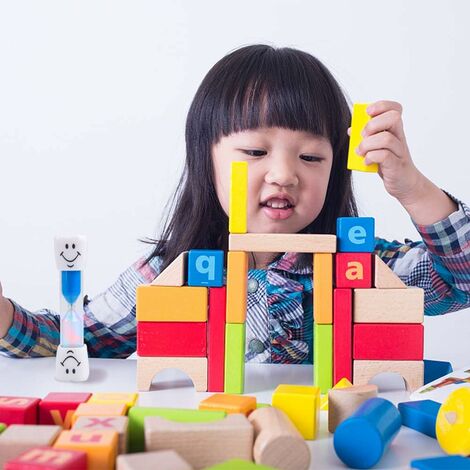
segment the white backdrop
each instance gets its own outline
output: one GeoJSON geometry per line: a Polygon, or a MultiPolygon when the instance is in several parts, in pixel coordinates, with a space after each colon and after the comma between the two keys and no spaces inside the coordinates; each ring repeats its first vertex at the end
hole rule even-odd
{"type": "MultiPolygon", "coordinates": [[[[469,1],[421,1],[334,0],[322,1],[295,0],[179,1],[102,1],[0,0],[0,278],[6,294],[33,311],[42,307],[58,308],[58,278],[52,248],[54,234],[83,233],[90,239],[86,292],[92,296],[109,286],[119,273],[141,254],[144,246],[137,239],[155,234],[164,205],[175,186],[184,161],[184,119],[197,86],[210,67],[225,54],[239,46],[256,43],[296,47],[318,56],[330,69],[354,101],[397,100],[404,105],[405,130],[416,165],[434,182],[469,203],[468,114],[470,107],[469,1]]],[[[355,182],[361,213],[376,217],[377,234],[390,239],[417,238],[417,234],[404,209],[387,194],[377,175],[355,173],[355,182]]],[[[456,367],[470,364],[470,310],[426,320],[426,357],[451,360],[456,367]]]]}

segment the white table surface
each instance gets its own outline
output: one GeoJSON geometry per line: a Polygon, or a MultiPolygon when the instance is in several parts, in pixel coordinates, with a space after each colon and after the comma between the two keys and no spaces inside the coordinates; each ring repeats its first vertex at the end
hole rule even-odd
{"type": "MultiPolygon", "coordinates": [[[[105,359],[90,359],[90,380],[80,383],[69,383],[59,382],[54,379],[54,358],[12,359],[0,356],[0,395],[15,396],[31,396],[42,398],[49,392],[83,391],[90,392],[136,392],[136,360],[105,359]]],[[[212,393],[195,392],[191,381],[183,372],[173,369],[161,371],[155,378],[150,392],[140,392],[138,404],[142,406],[197,408],[200,401],[212,393]]],[[[308,385],[312,383],[312,366],[303,365],[247,364],[245,376],[245,394],[257,396],[258,402],[271,403],[272,392],[279,383],[287,383],[308,385]]],[[[412,459],[443,455],[436,440],[403,426],[385,456],[374,469],[407,469],[412,459]]],[[[327,412],[321,412],[319,435],[315,441],[307,441],[312,454],[311,469],[342,469],[346,468],[336,456],[333,447],[332,435],[327,432],[327,412]]],[[[384,374],[374,380],[379,386],[381,396],[395,403],[408,400],[409,395],[404,389],[402,380],[391,374],[384,374]]]]}

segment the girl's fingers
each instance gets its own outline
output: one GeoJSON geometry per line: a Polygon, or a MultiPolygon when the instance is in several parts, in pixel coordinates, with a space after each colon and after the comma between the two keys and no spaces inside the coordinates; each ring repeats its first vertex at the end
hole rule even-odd
{"type": "Polygon", "coordinates": [[[374,150],[369,152],[365,155],[364,162],[367,165],[371,165],[369,164],[375,163],[379,164],[382,171],[385,169],[389,169],[397,166],[400,161],[399,157],[395,154],[389,150],[385,149],[381,149],[379,150],[374,150]]]}
{"type": "Polygon", "coordinates": [[[382,100],[370,104],[367,108],[367,113],[372,117],[386,112],[392,110],[397,111],[401,116],[402,112],[402,107],[400,103],[394,101],[382,100]]]}
{"type": "Polygon", "coordinates": [[[362,140],[356,151],[360,155],[365,155],[373,151],[380,150],[388,150],[394,153],[398,158],[404,157],[403,145],[401,141],[394,135],[388,131],[384,131],[377,134],[370,135],[362,140]]]}
{"type": "Polygon", "coordinates": [[[393,109],[385,112],[374,117],[367,123],[362,132],[362,135],[365,137],[378,133],[385,131],[387,131],[391,133],[401,140],[405,139],[402,120],[401,115],[397,110],[393,109]]]}

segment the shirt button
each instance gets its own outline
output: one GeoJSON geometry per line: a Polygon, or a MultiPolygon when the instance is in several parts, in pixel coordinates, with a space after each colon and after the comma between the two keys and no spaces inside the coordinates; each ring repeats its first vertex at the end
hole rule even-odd
{"type": "Polygon", "coordinates": [[[256,338],[249,341],[249,348],[250,352],[257,353],[262,353],[265,349],[265,347],[262,341],[256,338]]]}
{"type": "Polygon", "coordinates": [[[255,279],[249,279],[248,282],[248,289],[247,289],[249,293],[255,293],[258,289],[259,284],[257,280],[255,279]]]}

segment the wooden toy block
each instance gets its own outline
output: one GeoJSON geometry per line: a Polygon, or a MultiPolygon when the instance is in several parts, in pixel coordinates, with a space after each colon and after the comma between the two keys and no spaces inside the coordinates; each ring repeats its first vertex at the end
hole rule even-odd
{"type": "Polygon", "coordinates": [[[255,440],[253,448],[254,459],[256,463],[286,470],[307,470],[310,465],[310,450],[302,436],[285,413],[281,410],[274,407],[267,407],[258,409],[252,412],[248,418],[255,430],[255,440]]]}
{"type": "Polygon", "coordinates": [[[180,470],[193,470],[193,467],[181,457],[178,453],[173,450],[161,450],[163,451],[137,453],[133,454],[121,455],[117,456],[116,467],[117,470],[153,470],[157,469],[180,470]]]}
{"type": "Polygon", "coordinates": [[[127,405],[123,403],[109,403],[105,404],[93,403],[81,403],[77,408],[74,413],[72,417],[72,425],[75,424],[79,417],[102,417],[123,416],[127,413],[127,405]]]}
{"type": "Polygon", "coordinates": [[[388,288],[401,289],[407,288],[406,284],[402,281],[378,255],[374,255],[374,287],[384,289],[388,288]]]}
{"type": "Polygon", "coordinates": [[[336,235],[314,234],[293,234],[271,233],[249,233],[240,235],[234,234],[229,234],[229,251],[259,252],[277,252],[281,253],[285,252],[308,253],[336,253],[336,235]]]}
{"type": "Polygon", "coordinates": [[[352,342],[353,338],[352,333],[352,289],[334,289],[334,308],[333,337],[333,382],[335,383],[344,377],[351,381],[353,376],[352,369],[352,342]]]}
{"type": "Polygon", "coordinates": [[[257,464],[253,462],[245,460],[239,459],[233,459],[226,461],[207,468],[204,470],[235,470],[233,469],[240,470],[277,470],[273,467],[264,465],[257,464]]]}
{"type": "Polygon", "coordinates": [[[360,404],[369,399],[377,396],[378,390],[377,386],[373,384],[367,384],[369,385],[354,386],[339,388],[334,388],[328,391],[328,431],[333,434],[339,424],[353,414],[360,404]]]}
{"type": "Polygon", "coordinates": [[[355,323],[354,328],[353,359],[376,360],[422,360],[424,347],[424,328],[423,324],[408,324],[378,323],[355,323]]]}
{"type": "Polygon", "coordinates": [[[13,424],[37,424],[38,420],[38,405],[40,401],[38,398],[5,396],[0,396],[0,422],[4,423],[8,425],[13,424]]]}
{"type": "Polygon", "coordinates": [[[356,468],[370,468],[378,463],[388,448],[401,427],[401,419],[400,414],[394,405],[389,401],[378,397],[368,399],[362,403],[356,411],[336,428],[333,444],[336,454],[346,466],[356,468]]]}
{"type": "Polygon", "coordinates": [[[319,387],[321,393],[325,393],[332,387],[333,355],[333,344],[332,325],[325,325],[314,323],[314,384],[319,387]]]}
{"type": "Polygon", "coordinates": [[[462,387],[452,392],[442,404],[439,410],[436,421],[436,434],[439,444],[443,451],[449,454],[459,454],[466,457],[470,455],[470,389],[462,387]]]}
{"type": "Polygon", "coordinates": [[[326,253],[315,253],[313,256],[313,305],[314,320],[316,324],[333,324],[333,259],[332,254],[326,253]]]}
{"type": "Polygon", "coordinates": [[[104,417],[100,416],[96,417],[89,417],[83,416],[78,418],[73,427],[73,430],[83,429],[84,430],[115,430],[118,434],[118,452],[119,454],[127,452],[127,442],[128,416],[118,416],[104,417]]]}
{"type": "Polygon", "coordinates": [[[450,456],[446,456],[434,457],[423,459],[418,459],[410,461],[410,468],[418,470],[450,470],[448,469],[457,470],[470,470],[470,459],[459,455],[454,455],[450,456]]]}
{"type": "Polygon", "coordinates": [[[179,422],[211,422],[224,419],[227,413],[220,411],[212,411],[188,409],[164,408],[141,407],[135,406],[130,409],[128,414],[129,422],[128,430],[129,440],[129,452],[140,452],[145,449],[144,436],[144,419],[149,416],[158,416],[168,420],[179,422]]]}
{"type": "Polygon", "coordinates": [[[348,150],[347,169],[352,170],[376,173],[378,172],[378,163],[373,163],[367,166],[364,162],[364,156],[357,154],[356,150],[362,141],[362,137],[361,133],[368,122],[371,118],[366,110],[369,104],[365,103],[354,103],[353,107],[351,127],[349,147],[348,150]]]}
{"type": "Polygon", "coordinates": [[[219,287],[223,286],[224,254],[223,250],[198,250],[194,249],[189,251],[188,260],[188,286],[196,286],[219,287]]]}
{"type": "Polygon", "coordinates": [[[337,253],[335,256],[335,279],[337,288],[372,288],[372,258],[371,253],[337,253]]]}
{"type": "Polygon", "coordinates": [[[245,416],[241,414],[229,414],[222,420],[206,423],[187,423],[170,421],[160,417],[154,416],[146,417],[144,421],[146,449],[150,451],[172,449],[182,456],[188,463],[197,469],[201,469],[229,459],[238,458],[252,460],[252,454],[254,435],[253,427],[245,416]]]}
{"type": "Polygon", "coordinates": [[[226,313],[226,287],[219,288],[209,288],[209,318],[207,330],[207,352],[208,374],[208,391],[213,392],[224,392],[224,374],[225,352],[225,335],[226,313]]]}
{"type": "MultiPolygon", "coordinates": [[[[333,387],[334,390],[339,389],[347,388],[353,386],[353,385],[349,379],[345,378],[341,378],[333,387]]],[[[320,410],[324,411],[328,411],[329,407],[328,394],[325,394],[320,396],[320,410]]]]}
{"type": "Polygon", "coordinates": [[[203,357],[143,357],[137,356],[137,385],[139,391],[149,391],[150,389],[153,377],[163,370],[169,368],[174,368],[179,369],[186,373],[192,380],[197,392],[207,391],[207,358],[203,357]]]}
{"type": "Polygon", "coordinates": [[[290,419],[304,439],[312,440],[316,438],[319,426],[320,389],[316,386],[308,386],[280,384],[274,391],[272,397],[272,406],[283,411],[290,419]]]}
{"type": "Polygon", "coordinates": [[[224,411],[228,414],[236,413],[240,413],[248,416],[257,406],[256,397],[250,396],[245,396],[226,394],[214,394],[201,401],[199,405],[199,409],[204,410],[215,410],[224,411]]]}
{"type": "Polygon", "coordinates": [[[150,285],[164,286],[175,287],[184,286],[186,282],[187,265],[188,251],[183,251],[180,255],[171,262],[155,279],[150,285]]]}
{"type": "Polygon", "coordinates": [[[353,383],[356,385],[365,385],[375,376],[380,373],[385,372],[397,373],[401,375],[405,381],[406,389],[411,392],[417,389],[423,385],[424,371],[424,365],[423,361],[419,361],[375,360],[354,360],[353,365],[353,375],[354,379],[353,383]]]}
{"type": "Polygon", "coordinates": [[[354,289],[354,300],[353,317],[355,323],[423,323],[424,319],[424,291],[420,288],[411,287],[406,289],[354,289]]]}
{"type": "Polygon", "coordinates": [[[60,426],[65,429],[70,429],[72,422],[72,417],[74,412],[79,405],[88,401],[91,397],[91,393],[70,392],[53,392],[48,394],[45,398],[41,400],[38,406],[39,416],[39,424],[55,424],[60,426]]]}
{"type": "Polygon", "coordinates": [[[229,251],[227,255],[227,279],[226,302],[226,323],[244,323],[246,319],[247,287],[248,269],[248,257],[247,253],[238,251],[229,251]]]}
{"type": "Polygon", "coordinates": [[[247,162],[231,162],[231,169],[230,190],[229,207],[229,232],[242,234],[247,232],[247,201],[248,179],[248,166],[247,162]]]}
{"type": "Polygon", "coordinates": [[[207,357],[207,322],[138,322],[137,327],[137,354],[140,356],[164,357],[168,356],[173,357],[207,357]]]}
{"type": "Polygon", "coordinates": [[[225,393],[236,393],[240,394],[244,393],[245,358],[245,340],[246,328],[245,323],[226,323],[225,340],[225,363],[224,386],[225,393]]]}
{"type": "Polygon", "coordinates": [[[428,360],[424,359],[424,384],[429,383],[439,378],[451,373],[453,371],[452,366],[449,362],[444,361],[440,361],[428,360]]]}
{"type": "Polygon", "coordinates": [[[6,429],[6,425],[4,423],[0,423],[0,434],[6,429]]]}
{"type": "Polygon", "coordinates": [[[60,426],[52,425],[45,425],[13,424],[0,434],[0,469],[7,462],[17,457],[24,452],[32,448],[43,446],[51,446],[58,436],[62,429],[60,426]]]}
{"type": "Polygon", "coordinates": [[[403,425],[434,438],[436,438],[436,421],[438,412],[440,408],[441,404],[431,400],[418,400],[420,401],[404,402],[398,404],[398,409],[401,415],[403,425]]]}
{"type": "Polygon", "coordinates": [[[373,252],[375,248],[375,220],[371,217],[339,217],[337,221],[338,252],[373,252]]]}
{"type": "Polygon", "coordinates": [[[13,459],[8,461],[4,466],[4,470],[71,470],[87,470],[87,456],[85,452],[79,451],[63,450],[50,447],[35,447],[27,450],[13,459]]]}
{"type": "Polygon", "coordinates": [[[137,393],[111,392],[94,392],[88,402],[89,403],[107,404],[110,403],[124,403],[129,408],[135,405],[137,401],[138,397],[137,393]]]}
{"type": "Polygon", "coordinates": [[[137,287],[136,292],[136,320],[141,322],[144,321],[154,322],[158,321],[163,322],[203,322],[207,321],[207,316],[208,296],[206,287],[193,287],[189,286],[177,287],[158,286],[148,285],[142,285],[137,287]]]}
{"type": "Polygon", "coordinates": [[[88,470],[113,470],[115,466],[115,461],[117,453],[118,439],[118,433],[113,430],[71,430],[62,432],[52,447],[57,449],[76,450],[81,450],[87,454],[88,470]]]}

